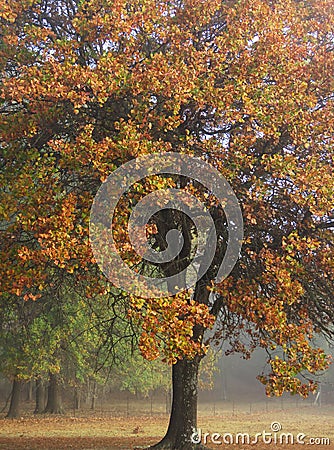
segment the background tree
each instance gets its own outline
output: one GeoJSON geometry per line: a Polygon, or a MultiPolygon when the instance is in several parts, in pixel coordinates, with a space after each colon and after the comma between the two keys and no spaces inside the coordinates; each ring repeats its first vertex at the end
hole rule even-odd
{"type": "MultiPolygon", "coordinates": [[[[2,193],[5,215],[10,211],[8,237],[23,229],[33,234],[38,245],[14,247],[2,254],[5,289],[13,295],[34,295],[35,285],[43,283],[43,266],[51,264],[87,278],[91,292],[101,292],[101,284],[92,268],[92,257],[88,243],[88,214],[92,199],[100,183],[119,165],[141,154],[172,151],[198,156],[213,164],[230,182],[243,208],[245,239],[240,258],[230,277],[217,287],[213,283],[224,252],[224,245],[219,246],[210,268],[196,285],[193,293],[187,292],[172,299],[151,300],[131,299],[131,313],[144,329],[139,347],[149,360],[162,354],[173,364],[173,403],[170,423],[166,436],[156,447],[163,449],[191,449],[189,438],[196,423],[197,376],[199,363],[206,349],[205,331],[216,318],[215,338],[229,340],[232,351],[242,351],[248,358],[253,348],[260,345],[268,351],[269,371],[260,377],[268,393],[278,395],[287,390],[305,395],[314,388],[312,374],[327,367],[327,358],[321,350],[312,348],[311,337],[316,330],[331,336],[333,316],[332,294],[333,264],[332,158],[333,138],[333,1],[285,1],[249,0],[242,2],[202,1],[123,1],[56,2],[10,0],[2,9],[2,45],[0,57],[2,72],[2,124],[3,180],[8,187],[2,193]],[[300,376],[312,375],[304,382],[300,376]]],[[[166,275],[178,270],[191,258],[192,224],[173,210],[151,218],[158,231],[150,239],[157,251],[166,248],[166,230],[173,228],[183,231],[188,252],[159,269],[166,275]]],[[[160,183],[171,186],[175,183],[198,196],[214,218],[219,243],[227,235],[226,217],[209,192],[189,179],[174,180],[165,177],[160,183]]],[[[125,215],[120,212],[118,236],[126,250],[123,228],[125,215]]],[[[157,182],[147,180],[143,194],[159,186],[157,182]]],[[[135,204],[141,196],[135,187],[129,195],[135,204]]],[[[124,251],[130,263],[139,262],[124,251]]]]}

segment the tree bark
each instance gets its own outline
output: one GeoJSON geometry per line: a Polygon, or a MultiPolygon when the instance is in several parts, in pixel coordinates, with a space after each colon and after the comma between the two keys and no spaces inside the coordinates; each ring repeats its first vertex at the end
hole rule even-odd
{"type": "Polygon", "coordinates": [[[36,400],[34,414],[42,414],[44,410],[45,406],[45,387],[42,379],[37,379],[36,381],[36,385],[35,402],[36,400]]]}
{"type": "Polygon", "coordinates": [[[48,397],[47,404],[44,410],[44,413],[57,414],[63,414],[64,412],[62,407],[61,396],[61,386],[59,380],[58,374],[50,374],[48,390],[48,397]]]}
{"type": "Polygon", "coordinates": [[[96,402],[97,394],[97,384],[95,380],[93,383],[92,395],[91,400],[91,405],[90,409],[93,411],[95,411],[96,402]]]}
{"type": "Polygon", "coordinates": [[[196,443],[196,438],[192,443],[192,438],[197,428],[197,401],[198,393],[197,386],[199,365],[201,357],[197,356],[192,360],[183,359],[177,362],[172,369],[172,405],[169,425],[165,437],[157,444],[148,449],[169,450],[196,450],[206,448],[199,443],[196,443]]]}
{"type": "Polygon", "coordinates": [[[9,410],[6,417],[9,418],[16,418],[20,415],[21,397],[22,390],[23,386],[23,382],[19,380],[15,377],[13,381],[11,399],[9,410]]]}
{"type": "Polygon", "coordinates": [[[33,381],[31,380],[29,380],[27,384],[26,391],[26,401],[29,402],[33,400],[33,381]]]}
{"type": "Polygon", "coordinates": [[[80,388],[76,387],[74,389],[74,409],[79,410],[81,406],[81,393],[80,388]]]}

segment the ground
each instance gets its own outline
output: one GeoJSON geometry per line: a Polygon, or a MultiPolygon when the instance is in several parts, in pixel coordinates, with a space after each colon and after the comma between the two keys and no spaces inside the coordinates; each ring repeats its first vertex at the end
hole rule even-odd
{"type": "MultiPolygon", "coordinates": [[[[52,450],[75,449],[89,450],[98,449],[111,450],[122,449],[131,450],[137,447],[143,447],[155,443],[163,436],[168,420],[168,416],[162,413],[122,415],[104,412],[103,416],[97,417],[93,416],[75,417],[70,415],[53,417],[35,417],[24,415],[20,419],[12,420],[5,419],[2,414],[0,421],[0,450],[52,450]]],[[[292,405],[288,408],[282,409],[278,408],[274,409],[256,408],[256,405],[249,405],[242,409],[232,408],[222,411],[216,406],[212,412],[212,406],[201,410],[199,416],[199,427],[201,431],[202,441],[206,438],[208,446],[214,449],[229,448],[265,450],[275,445],[278,449],[286,449],[301,450],[312,443],[311,438],[317,438],[313,446],[319,449],[334,449],[334,407],[327,406],[322,408],[302,405],[292,405]],[[242,441],[243,437],[239,435],[237,444],[237,433],[248,433],[252,442],[256,434],[264,431],[272,435],[267,435],[266,439],[272,439],[271,444],[266,444],[259,439],[259,443],[252,445],[246,445],[247,441],[242,441]],[[285,436],[281,433],[291,433],[295,441],[294,445],[285,444],[285,436]],[[305,433],[304,445],[296,443],[298,433],[305,433]],[[212,445],[212,438],[223,442],[218,445],[212,445]],[[278,431],[274,433],[271,427],[278,427],[278,431]],[[220,433],[219,437],[214,437],[212,433],[220,433]],[[276,433],[277,445],[273,440],[276,433]],[[324,442],[323,437],[330,441],[324,442]]]]}

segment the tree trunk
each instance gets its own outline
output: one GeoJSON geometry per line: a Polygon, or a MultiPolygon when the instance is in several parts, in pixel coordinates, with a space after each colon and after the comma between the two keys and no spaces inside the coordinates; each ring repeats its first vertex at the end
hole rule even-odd
{"type": "Polygon", "coordinates": [[[31,380],[29,380],[27,384],[26,391],[26,400],[27,402],[31,402],[33,399],[33,381],[31,380]]]}
{"type": "MultiPolygon", "coordinates": [[[[160,442],[149,448],[159,450],[191,450],[208,449],[200,443],[197,434],[197,411],[198,389],[198,375],[199,365],[202,357],[197,355],[191,360],[185,358],[176,362],[172,368],[172,402],[170,419],[168,428],[165,436],[160,442]]],[[[177,280],[170,278],[167,281],[169,292],[173,292],[176,286],[186,286],[186,276],[184,270],[188,264],[191,250],[191,234],[189,231],[189,219],[184,219],[188,216],[183,216],[182,227],[182,235],[184,239],[182,250],[179,254],[176,262],[168,263],[163,267],[164,275],[169,278],[178,273],[177,280]]],[[[162,209],[159,213],[162,219],[158,221],[158,235],[162,236],[166,236],[169,230],[178,228],[178,219],[171,210],[162,209]]],[[[210,292],[207,288],[210,284],[210,280],[203,277],[197,281],[194,294],[194,300],[203,304],[208,304],[210,292]]],[[[193,334],[192,339],[196,342],[202,342],[204,331],[203,327],[196,324],[193,328],[193,334]]],[[[186,178],[181,176],[179,180],[181,188],[187,183],[186,178]]],[[[163,239],[159,244],[162,250],[165,250],[165,243],[163,239]]]]}
{"type": "Polygon", "coordinates": [[[16,418],[20,415],[21,395],[23,386],[23,382],[19,380],[15,377],[13,381],[11,399],[9,410],[6,417],[9,418],[16,418]]]}
{"type": "Polygon", "coordinates": [[[56,374],[50,374],[48,390],[48,397],[47,404],[45,408],[44,413],[57,414],[63,414],[63,410],[61,400],[61,388],[58,375],[56,374]]]}
{"type": "Polygon", "coordinates": [[[92,395],[91,400],[91,408],[89,408],[93,411],[95,411],[96,402],[97,394],[97,384],[95,380],[93,383],[92,395]]]}
{"type": "Polygon", "coordinates": [[[74,409],[79,410],[81,406],[81,392],[79,388],[77,387],[75,387],[74,390],[74,409]]]}
{"type": "Polygon", "coordinates": [[[166,414],[170,414],[171,412],[171,400],[172,392],[170,388],[169,387],[166,391],[166,414]]]}
{"type": "Polygon", "coordinates": [[[44,410],[45,406],[45,387],[42,379],[37,379],[36,382],[36,386],[35,401],[36,401],[34,414],[42,414],[44,410]]]}
{"type": "Polygon", "coordinates": [[[191,360],[184,359],[179,361],[173,366],[172,379],[172,403],[171,414],[168,428],[165,437],[157,444],[149,449],[168,450],[183,450],[204,449],[205,447],[198,443],[194,434],[197,429],[197,385],[199,364],[201,358],[198,356],[191,360]]]}

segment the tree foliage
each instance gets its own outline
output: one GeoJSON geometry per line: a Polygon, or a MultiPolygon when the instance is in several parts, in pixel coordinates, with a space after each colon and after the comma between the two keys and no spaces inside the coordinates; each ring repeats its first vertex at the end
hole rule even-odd
{"type": "MultiPolygon", "coordinates": [[[[255,346],[261,346],[268,351],[269,372],[260,377],[269,394],[280,394],[286,390],[306,395],[314,386],[312,381],[302,382],[299,375],[326,369],[328,361],[322,350],[312,348],[311,337],[317,331],[330,335],[333,319],[333,205],[333,0],[286,1],[252,0],[242,1],[154,1],[96,0],[84,1],[2,0],[0,65],[2,74],[1,91],[1,224],[2,234],[1,253],[2,289],[11,296],[38,299],[49,284],[53,270],[63,270],[86,282],[88,295],[105,292],[106,286],[95,270],[88,238],[89,209],[98,187],[115,168],[138,155],[172,151],[198,156],[212,163],[230,182],[243,208],[245,239],[240,258],[230,277],[218,286],[212,284],[221,259],[220,253],[192,293],[186,292],[171,299],[149,300],[131,298],[130,312],[144,328],[139,347],[149,360],[162,354],[171,362],[203,352],[206,346],[202,333],[216,320],[215,339],[229,339],[232,351],[242,351],[247,357],[255,346]]],[[[188,179],[183,188],[197,195],[214,216],[218,236],[226,236],[226,218],[209,193],[188,179]]],[[[154,180],[147,181],[142,194],[160,187],[154,180]]],[[[123,216],[120,212],[119,242],[125,243],[123,216]]],[[[152,234],[152,245],[161,250],[161,233],[152,234]]],[[[167,223],[174,225],[177,217],[170,213],[167,223]]],[[[165,178],[160,182],[172,186],[174,181],[165,178]]],[[[133,191],[134,202],[138,200],[140,192],[133,191]]],[[[134,264],[131,251],[124,254],[134,264]]]]}

